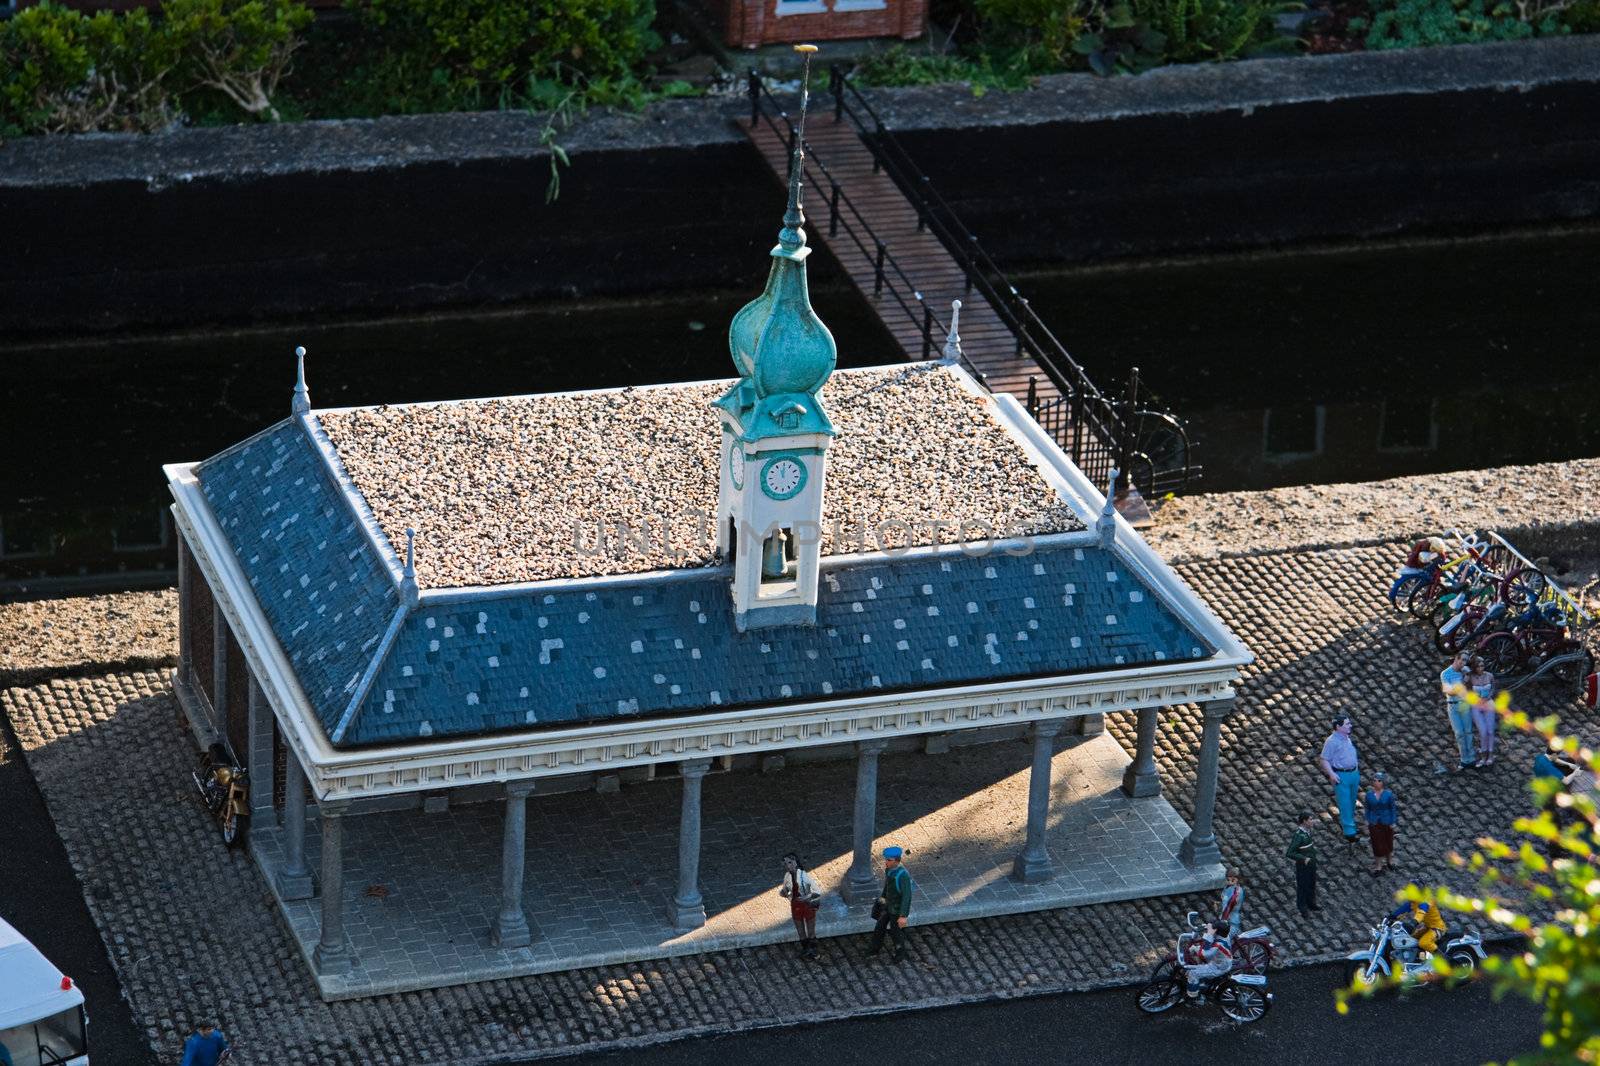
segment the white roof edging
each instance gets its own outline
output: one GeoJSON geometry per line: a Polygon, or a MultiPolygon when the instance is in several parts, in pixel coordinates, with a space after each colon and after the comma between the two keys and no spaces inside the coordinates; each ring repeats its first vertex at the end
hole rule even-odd
{"type": "MultiPolygon", "coordinates": [[[[1241,667],[1255,661],[1255,656],[1182,578],[1170,567],[1122,516],[1114,512],[1116,533],[1113,548],[1164,602],[1217,648],[1217,655],[1241,667]]],[[[1047,458],[1074,487],[1080,498],[1098,514],[1105,502],[1105,492],[1094,485],[1012,395],[996,394],[996,406],[1006,419],[1034,441],[1047,458]]]]}

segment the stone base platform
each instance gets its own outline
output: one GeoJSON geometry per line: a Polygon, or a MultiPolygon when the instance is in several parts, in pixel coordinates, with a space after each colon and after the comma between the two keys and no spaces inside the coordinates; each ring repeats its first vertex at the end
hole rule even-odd
{"type": "MultiPolygon", "coordinates": [[[[676,868],[678,786],[669,779],[640,784],[616,794],[579,793],[529,798],[524,907],[535,939],[527,949],[492,947],[488,933],[497,908],[502,805],[482,804],[431,814],[416,810],[345,818],[345,924],[355,965],[345,974],[315,976],[323,999],[334,1000],[794,940],[788,904],[776,894],[783,854],[793,849],[808,861],[827,894],[816,928],[821,938],[867,933],[873,927],[865,905],[848,908],[837,893],[848,868],[854,762],[795,766],[773,774],[712,774],[704,783],[703,891],[708,918],[704,928],[678,934],[666,919],[676,868]]],[[[1129,799],[1118,787],[1129,758],[1111,735],[1060,738],[1054,764],[1049,841],[1056,876],[1042,884],[1022,885],[1009,876],[1025,825],[1029,750],[1023,741],[1001,745],[1008,754],[964,748],[943,756],[885,756],[880,767],[878,845],[905,845],[916,884],[913,925],[1215,889],[1224,879],[1221,866],[1186,867],[1177,857],[1188,827],[1163,797],[1129,799]]],[[[321,926],[318,900],[277,901],[309,968],[321,926]]],[[[257,825],[250,843],[270,886],[282,858],[280,831],[257,825]]],[[[319,836],[312,824],[307,855],[316,870],[319,836]]],[[[862,949],[860,941],[823,951],[862,949]]]]}

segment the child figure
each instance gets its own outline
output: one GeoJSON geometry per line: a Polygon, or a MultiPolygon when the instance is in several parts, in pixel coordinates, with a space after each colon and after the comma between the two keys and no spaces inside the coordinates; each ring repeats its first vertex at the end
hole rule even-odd
{"type": "Polygon", "coordinates": [[[1241,929],[1245,893],[1240,870],[1230,869],[1227,873],[1225,886],[1222,890],[1218,921],[1219,927],[1227,928],[1226,937],[1230,945],[1241,929]]]}
{"type": "Polygon", "coordinates": [[[815,926],[821,895],[814,878],[805,868],[797,854],[789,852],[782,860],[785,872],[779,894],[790,901],[791,916],[799,936],[800,948],[803,957],[810,959],[817,958],[818,944],[815,933],[815,926]]]}
{"type": "Polygon", "coordinates": [[[1477,698],[1469,710],[1476,733],[1478,760],[1480,765],[1488,766],[1496,760],[1494,755],[1498,722],[1494,702],[1494,675],[1487,670],[1485,659],[1474,654],[1470,660],[1469,672],[1464,679],[1464,684],[1477,698]]]}

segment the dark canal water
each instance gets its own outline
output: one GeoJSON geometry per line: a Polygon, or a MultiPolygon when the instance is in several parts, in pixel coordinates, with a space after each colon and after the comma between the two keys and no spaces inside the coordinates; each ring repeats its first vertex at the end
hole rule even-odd
{"type": "MultiPolygon", "coordinates": [[[[1600,303],[1594,284],[1600,230],[1026,275],[1017,283],[1104,390],[1116,389],[1134,364],[1161,399],[1187,419],[1209,491],[1367,478],[1600,454],[1600,303]]],[[[331,406],[618,386],[729,375],[725,324],[761,282],[746,290],[621,303],[573,304],[379,322],[277,325],[175,336],[99,338],[5,347],[4,453],[13,459],[0,470],[0,594],[38,590],[40,576],[155,580],[172,555],[160,463],[201,459],[288,414],[295,343],[309,348],[308,374],[314,405],[331,406]]],[[[891,344],[869,309],[848,289],[821,285],[814,300],[838,339],[842,366],[890,362],[891,344]]]]}

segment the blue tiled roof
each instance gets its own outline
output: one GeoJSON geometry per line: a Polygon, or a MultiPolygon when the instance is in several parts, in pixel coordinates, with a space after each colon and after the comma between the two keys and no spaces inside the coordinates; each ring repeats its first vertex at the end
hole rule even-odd
{"type": "Polygon", "coordinates": [[[244,570],[277,639],[291,663],[326,732],[331,733],[358,691],[360,679],[377,654],[382,637],[400,603],[399,595],[383,561],[379,559],[324,462],[299,424],[290,419],[202,463],[197,470],[201,488],[244,570]]]}
{"type": "Polygon", "coordinates": [[[1048,549],[1026,556],[907,557],[824,570],[816,625],[736,632],[725,571],[701,571],[683,579],[570,588],[419,606],[410,613],[343,742],[374,744],[550,725],[927,688],[1204,658],[1212,652],[1107,550],[1089,547],[1048,549]]]}

